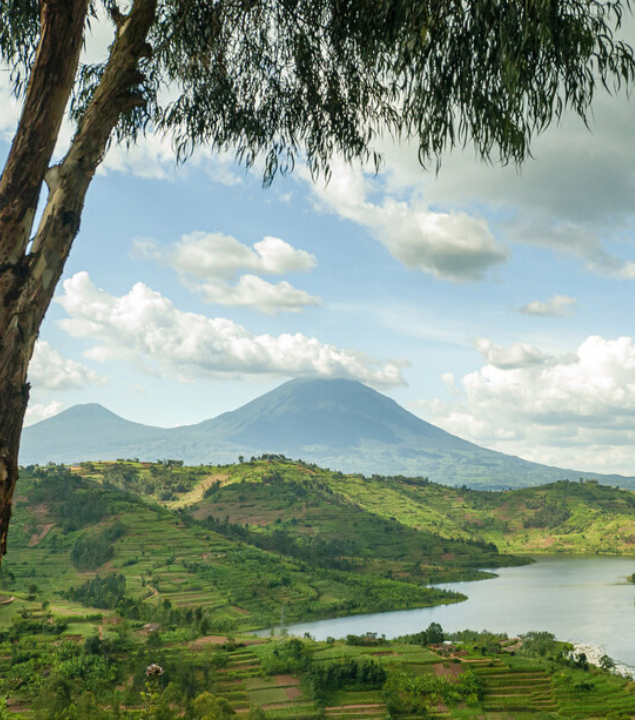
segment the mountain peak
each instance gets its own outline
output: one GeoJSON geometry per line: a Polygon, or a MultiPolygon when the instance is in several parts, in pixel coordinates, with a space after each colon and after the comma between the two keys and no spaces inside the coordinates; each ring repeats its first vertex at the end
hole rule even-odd
{"type": "Polygon", "coordinates": [[[144,460],[175,458],[190,464],[235,462],[240,455],[248,457],[269,453],[282,454],[347,472],[389,475],[420,475],[452,485],[469,485],[494,489],[540,484],[562,479],[577,480],[581,475],[628,487],[634,486],[633,479],[548,467],[482,448],[450,434],[413,415],[391,399],[357,381],[341,378],[300,378],[287,382],[236,410],[195,425],[168,429],[157,428],[126,421],[98,404],[75,406],[52,418],[25,429],[22,436],[20,459],[21,464],[45,463],[49,461],[69,463],[85,460],[113,460],[120,457],[138,457],[144,460]]]}

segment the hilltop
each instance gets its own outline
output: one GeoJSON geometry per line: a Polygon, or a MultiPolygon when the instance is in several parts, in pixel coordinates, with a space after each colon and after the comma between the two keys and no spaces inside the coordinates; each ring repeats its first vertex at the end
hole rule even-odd
{"type": "Polygon", "coordinates": [[[635,553],[635,493],[590,482],[563,482],[532,488],[496,492],[444,487],[421,478],[345,475],[308,463],[271,455],[234,465],[188,467],[177,461],[158,463],[120,462],[83,463],[70,469],[55,465],[22,472],[8,554],[2,568],[25,586],[35,577],[40,588],[57,598],[97,575],[122,574],[128,597],[140,615],[150,617],[165,599],[175,607],[208,607],[219,630],[260,627],[276,621],[284,606],[288,621],[457,601],[460,597],[428,588],[429,583],[488,577],[479,569],[526,563],[514,553],[540,552],[635,553]]]}
{"type": "Polygon", "coordinates": [[[372,474],[422,476],[449,485],[497,489],[538,485],[564,479],[577,480],[581,477],[596,479],[608,484],[635,488],[635,479],[546,466],[482,448],[453,435],[415,416],[390,399],[358,382],[346,380],[305,380],[295,379],[235,410],[195,425],[166,429],[129,422],[98,405],[76,406],[24,430],[21,443],[20,461],[23,465],[137,458],[148,461],[158,458],[178,458],[190,464],[235,462],[239,456],[250,457],[270,453],[296,457],[344,472],[372,474]]]}

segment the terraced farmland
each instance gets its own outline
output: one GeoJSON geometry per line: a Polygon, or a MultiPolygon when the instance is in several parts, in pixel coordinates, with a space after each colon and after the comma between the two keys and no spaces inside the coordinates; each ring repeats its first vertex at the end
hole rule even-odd
{"type": "Polygon", "coordinates": [[[510,714],[550,712],[554,713],[559,710],[555,700],[550,676],[546,671],[537,669],[530,671],[526,671],[513,669],[501,662],[490,661],[486,667],[476,667],[475,671],[483,684],[483,709],[489,713],[506,713],[510,714]]]}

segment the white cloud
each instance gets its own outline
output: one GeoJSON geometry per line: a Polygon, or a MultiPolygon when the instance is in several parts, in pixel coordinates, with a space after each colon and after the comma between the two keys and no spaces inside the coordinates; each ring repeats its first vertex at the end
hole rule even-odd
{"type": "Polygon", "coordinates": [[[289,312],[299,312],[309,305],[320,305],[320,299],[294,287],[286,281],[273,284],[253,275],[245,275],[240,277],[238,283],[234,286],[221,281],[200,283],[193,288],[207,301],[227,306],[239,306],[255,308],[262,312],[272,315],[282,311],[289,312]]]}
{"type": "Polygon", "coordinates": [[[474,347],[484,358],[490,364],[497,368],[508,369],[527,367],[538,364],[543,363],[545,358],[538,349],[529,344],[520,342],[516,343],[507,349],[493,343],[489,339],[483,338],[477,338],[473,343],[474,347]]]}
{"type": "Polygon", "coordinates": [[[144,137],[140,137],[136,144],[128,146],[112,144],[98,170],[99,174],[117,173],[132,175],[146,179],[165,180],[176,180],[180,175],[188,172],[188,168],[196,167],[203,170],[211,181],[227,186],[235,186],[242,182],[237,170],[232,154],[213,151],[208,148],[198,148],[189,159],[185,168],[177,166],[176,152],[169,137],[150,133],[144,137]]]}
{"type": "Polygon", "coordinates": [[[316,266],[316,258],[306,251],[298,250],[279,238],[268,236],[254,244],[252,248],[239,242],[236,238],[220,233],[193,232],[182,237],[180,241],[164,249],[146,239],[140,249],[155,259],[160,259],[178,272],[205,279],[210,277],[231,278],[241,271],[249,271],[253,273],[279,275],[294,271],[308,271],[316,266]]]}
{"type": "Polygon", "coordinates": [[[29,403],[25,416],[24,427],[29,426],[59,414],[64,408],[64,404],[54,400],[45,405],[40,403],[33,404],[29,403]]]}
{"type": "Polygon", "coordinates": [[[539,462],[590,471],[614,471],[635,476],[635,340],[629,336],[611,340],[591,335],[573,353],[559,357],[551,357],[524,343],[518,343],[507,350],[481,339],[479,350],[488,362],[482,368],[462,378],[462,399],[422,401],[414,405],[432,422],[453,433],[500,451],[515,454],[539,462]]]}
{"type": "Polygon", "coordinates": [[[533,301],[519,308],[518,311],[524,314],[542,317],[563,317],[571,314],[572,310],[578,304],[575,299],[565,295],[556,295],[547,301],[533,301]]]}
{"type": "Polygon", "coordinates": [[[281,311],[299,312],[309,305],[319,305],[320,299],[294,287],[286,281],[273,284],[262,279],[256,274],[268,274],[281,275],[289,272],[308,271],[317,265],[315,257],[306,251],[297,249],[281,239],[269,236],[249,247],[233,237],[220,233],[193,232],[182,237],[180,241],[162,249],[153,239],[141,238],[133,242],[132,257],[155,260],[171,267],[176,271],[183,284],[200,294],[204,300],[222,305],[251,307],[267,314],[274,314],[281,311]],[[249,271],[246,275],[238,276],[241,271],[249,271]]]}
{"type": "Polygon", "coordinates": [[[127,295],[116,297],[96,287],[84,271],[63,282],[64,293],[56,299],[70,316],[58,324],[72,336],[94,340],[96,344],[85,355],[99,361],[113,360],[134,363],[144,371],[187,381],[202,377],[301,376],[342,377],[359,380],[378,386],[395,386],[404,384],[401,372],[402,363],[392,361],[382,364],[359,351],[339,348],[299,333],[275,336],[251,334],[243,327],[229,320],[179,311],[167,298],[138,282],[127,295]]]}
{"type": "Polygon", "coordinates": [[[105,380],[96,373],[80,363],[62,357],[59,352],[49,346],[48,342],[40,340],[35,345],[33,356],[29,365],[28,378],[35,391],[60,391],[76,389],[89,384],[103,383],[105,380]]]}
{"type": "Polygon", "coordinates": [[[314,192],[321,205],[345,218],[364,226],[384,245],[391,254],[408,269],[429,273],[440,279],[459,281],[477,280],[483,277],[488,271],[506,261],[509,255],[508,249],[497,243],[484,220],[459,211],[439,212],[432,210],[421,201],[413,198],[406,202],[386,194],[379,205],[368,200],[371,190],[363,171],[336,160],[332,165],[332,177],[327,185],[314,186],[314,192]]]}
{"type": "Polygon", "coordinates": [[[457,148],[444,159],[439,174],[421,170],[414,143],[384,141],[385,170],[382,176],[388,194],[415,193],[410,202],[415,202],[418,193],[432,208],[473,214],[475,209],[487,212],[490,226],[508,241],[549,247],[559,254],[576,257],[590,270],[603,276],[627,279],[635,278],[635,260],[632,249],[632,232],[635,210],[632,200],[635,190],[635,146],[632,142],[632,128],[635,121],[635,105],[623,94],[614,98],[600,91],[595,96],[589,130],[574,114],[569,114],[532,142],[532,155],[521,168],[479,162],[471,145],[462,151],[457,148]]]}

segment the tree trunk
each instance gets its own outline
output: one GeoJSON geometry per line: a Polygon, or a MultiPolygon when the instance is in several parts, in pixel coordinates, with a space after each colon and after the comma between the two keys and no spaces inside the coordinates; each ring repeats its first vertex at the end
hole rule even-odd
{"type": "Polygon", "coordinates": [[[140,103],[133,90],[143,79],[138,70],[138,60],[148,52],[146,38],[156,12],[156,0],[136,0],[128,16],[117,15],[117,33],[104,74],[63,161],[52,168],[48,168],[77,68],[88,0],[43,0],[41,37],[20,123],[0,184],[0,363],[0,562],[6,550],[12,500],[17,479],[19,442],[29,394],[27,371],[38,333],[78,231],[87,190],[98,166],[102,161],[112,131],[122,113],[140,103]],[[33,219],[44,180],[48,186],[49,194],[38,229],[29,248],[33,219]],[[55,30],[55,42],[51,41],[49,27],[55,30]]]}
{"type": "Polygon", "coordinates": [[[89,0],[62,2],[58,0],[42,0],[40,19],[40,38],[20,121],[0,182],[0,559],[6,551],[6,540],[13,495],[17,478],[17,463],[20,435],[29,395],[26,375],[38,328],[32,329],[24,322],[22,301],[29,279],[29,260],[27,250],[39,196],[56,142],[77,69],[89,0]]]}

